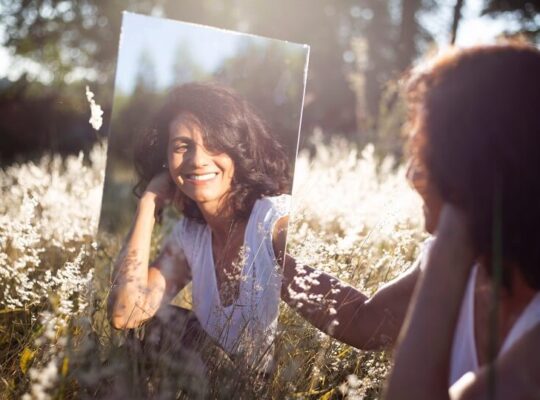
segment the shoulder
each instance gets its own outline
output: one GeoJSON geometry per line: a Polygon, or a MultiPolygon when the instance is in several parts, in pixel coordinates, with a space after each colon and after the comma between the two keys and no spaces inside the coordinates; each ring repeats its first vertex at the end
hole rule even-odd
{"type": "Polygon", "coordinates": [[[275,255],[278,260],[281,260],[283,255],[285,254],[285,250],[287,239],[289,216],[284,216],[279,218],[274,225],[272,233],[272,247],[275,255]]]}
{"type": "Polygon", "coordinates": [[[206,225],[189,218],[183,217],[174,224],[174,225],[167,239],[167,242],[172,242],[173,244],[185,249],[192,246],[200,238],[204,231],[206,227],[206,225]]]}
{"type": "Polygon", "coordinates": [[[266,235],[269,234],[273,236],[276,226],[286,227],[287,222],[282,221],[287,218],[290,212],[291,200],[291,195],[278,195],[280,196],[264,197],[257,200],[253,208],[251,218],[255,226],[266,235]]]}
{"type": "Polygon", "coordinates": [[[291,196],[287,194],[284,194],[276,196],[266,196],[261,198],[256,201],[252,212],[259,214],[274,216],[278,218],[289,215],[291,206],[291,196]]]}
{"type": "Polygon", "coordinates": [[[256,201],[252,210],[248,227],[249,237],[256,239],[260,243],[264,242],[269,254],[278,255],[282,253],[286,240],[286,234],[291,203],[291,196],[284,194],[277,196],[268,196],[260,198],[256,201]]]}
{"type": "Polygon", "coordinates": [[[257,200],[256,203],[271,205],[275,207],[285,207],[290,205],[291,199],[291,195],[287,194],[279,194],[281,195],[271,196],[264,196],[257,200]]]}
{"type": "Polygon", "coordinates": [[[272,250],[276,258],[280,260],[284,253],[287,239],[287,234],[289,217],[291,206],[291,195],[279,195],[281,196],[265,197],[260,199],[262,208],[263,206],[266,210],[266,218],[265,218],[267,230],[271,237],[272,250]]]}

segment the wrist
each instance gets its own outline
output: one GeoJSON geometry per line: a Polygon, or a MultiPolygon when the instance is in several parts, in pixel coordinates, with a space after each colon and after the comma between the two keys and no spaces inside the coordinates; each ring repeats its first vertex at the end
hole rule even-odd
{"type": "Polygon", "coordinates": [[[151,192],[144,192],[139,201],[139,208],[150,209],[152,209],[152,212],[160,208],[159,205],[159,201],[157,195],[151,192]]]}

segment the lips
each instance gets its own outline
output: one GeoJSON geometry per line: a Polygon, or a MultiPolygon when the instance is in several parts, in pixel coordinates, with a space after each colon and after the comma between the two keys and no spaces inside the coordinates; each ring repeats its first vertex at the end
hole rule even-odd
{"type": "Polygon", "coordinates": [[[186,180],[189,181],[193,183],[204,183],[209,181],[217,177],[218,173],[216,172],[209,172],[211,173],[195,174],[186,174],[184,175],[186,180]]]}

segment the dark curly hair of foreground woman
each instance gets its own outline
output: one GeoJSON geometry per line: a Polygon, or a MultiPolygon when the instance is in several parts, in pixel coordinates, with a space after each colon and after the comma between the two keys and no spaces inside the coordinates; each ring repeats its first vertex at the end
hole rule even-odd
{"type": "MultiPolygon", "coordinates": [[[[152,128],[142,135],[135,147],[134,161],[139,180],[134,189],[135,194],[139,197],[153,177],[164,170],[167,160],[167,149],[171,122],[178,116],[186,116],[186,123],[195,123],[201,129],[204,143],[208,149],[217,153],[225,153],[233,160],[235,169],[229,201],[232,211],[237,218],[244,219],[248,218],[256,200],[264,196],[273,196],[290,192],[290,165],[284,149],[270,132],[263,120],[248,103],[230,89],[214,83],[189,83],[174,88],[167,97],[163,106],[156,116],[152,128]]],[[[181,204],[175,204],[185,216],[203,222],[203,217],[194,201],[185,196],[181,196],[181,204]]]]}
{"type": "MultiPolygon", "coordinates": [[[[540,287],[540,52],[532,46],[509,44],[477,47],[461,50],[438,60],[428,71],[414,75],[408,83],[407,94],[411,106],[410,123],[415,126],[417,134],[412,139],[411,148],[413,156],[423,169],[426,176],[435,187],[445,202],[451,203],[464,211],[470,224],[474,249],[491,265],[494,260],[494,251],[499,252],[504,265],[516,264],[529,285],[537,291],[540,287]],[[504,232],[503,236],[496,240],[495,236],[504,232]]],[[[508,271],[503,270],[503,281],[508,287],[508,271]]]]}

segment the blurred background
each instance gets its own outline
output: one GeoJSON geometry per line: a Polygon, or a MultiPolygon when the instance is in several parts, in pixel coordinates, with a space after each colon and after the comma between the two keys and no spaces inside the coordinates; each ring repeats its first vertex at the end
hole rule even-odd
{"type": "MultiPolygon", "coordinates": [[[[156,0],[106,0],[0,0],[0,163],[4,165],[41,156],[45,153],[65,154],[89,150],[98,137],[88,123],[90,112],[84,93],[84,87],[88,84],[105,111],[105,122],[99,134],[106,137],[112,108],[115,69],[122,10],[192,22],[311,45],[309,72],[303,120],[302,145],[306,147],[311,133],[320,129],[325,136],[342,135],[359,144],[374,142],[378,152],[400,157],[403,139],[400,133],[404,112],[396,87],[396,80],[417,58],[436,46],[445,46],[452,42],[465,46],[497,37],[522,35],[538,44],[540,37],[540,0],[297,0],[156,0]]],[[[137,90],[143,90],[149,100],[159,88],[160,72],[143,55],[133,70],[142,77],[137,90]]],[[[244,61],[236,57],[237,62],[249,63],[255,55],[247,49],[244,61]]],[[[177,58],[189,62],[185,49],[178,48],[177,58]]],[[[182,75],[182,62],[174,73],[182,75]]]]}

